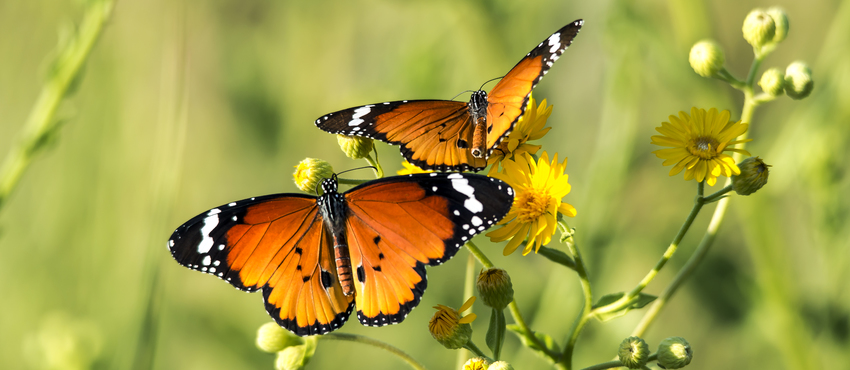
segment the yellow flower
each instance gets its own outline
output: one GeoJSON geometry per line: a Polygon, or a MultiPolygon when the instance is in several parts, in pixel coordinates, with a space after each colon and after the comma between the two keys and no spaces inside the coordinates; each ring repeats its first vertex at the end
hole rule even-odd
{"type": "Polygon", "coordinates": [[[510,160],[503,161],[504,170],[493,175],[511,185],[516,193],[512,208],[500,223],[500,228],[486,234],[494,243],[510,239],[503,252],[505,256],[513,253],[527,236],[528,240],[522,254],[527,255],[532,249],[536,252],[541,246],[549,243],[556,230],[558,213],[572,217],[576,216],[576,210],[572,205],[562,202],[562,198],[570,192],[571,188],[567,175],[563,173],[567,164],[566,158],[562,163],[558,163],[557,152],[551,162],[545,150],[537,162],[527,153],[510,160]]]}
{"type": "Polygon", "coordinates": [[[398,176],[399,175],[404,175],[422,173],[429,173],[434,171],[429,170],[425,170],[418,167],[410,163],[406,160],[402,162],[403,169],[397,171],[398,176]]]}
{"type": "Polygon", "coordinates": [[[536,154],[541,147],[540,145],[532,145],[527,143],[528,141],[541,139],[552,127],[544,127],[552,111],[552,106],[547,106],[547,102],[545,98],[538,107],[533,97],[529,97],[529,101],[526,111],[517,123],[512,132],[500,144],[492,153],[488,160],[488,165],[492,165],[487,176],[493,176],[498,170],[497,164],[506,159],[512,160],[524,153],[536,154]]]}
{"type": "Polygon", "coordinates": [[[318,185],[323,179],[332,177],[333,173],[333,169],[329,162],[320,159],[310,158],[306,158],[294,167],[296,168],[293,176],[296,186],[302,191],[312,193],[316,192],[318,188],[318,185]]]}
{"type": "Polygon", "coordinates": [[[674,165],[669,174],[673,176],[686,169],[684,176],[685,180],[695,179],[699,182],[705,181],[710,187],[715,184],[718,176],[724,176],[728,177],[741,172],[730,155],[723,153],[728,151],[744,153],[749,156],[748,152],[742,149],[730,148],[736,144],[751,141],[751,139],[741,140],[734,140],[739,136],[746,132],[749,124],[729,121],[730,114],[728,109],[718,113],[717,108],[712,108],[707,112],[703,109],[693,107],[690,115],[684,112],[679,112],[679,117],[669,116],[670,122],[663,122],[661,127],[655,129],[663,135],[652,135],[652,144],[671,148],[657,150],[653,152],[658,157],[665,160],[662,165],[674,165]]]}
{"type": "Polygon", "coordinates": [[[469,359],[463,366],[462,370],[487,370],[489,365],[486,359],[482,357],[475,357],[469,359]]]}
{"type": "Polygon", "coordinates": [[[439,304],[433,307],[438,310],[429,322],[429,331],[435,339],[449,349],[457,349],[462,347],[469,342],[472,332],[471,326],[469,324],[475,320],[476,315],[471,313],[461,318],[459,313],[468,310],[476,300],[474,296],[468,299],[458,310],[439,304]]]}

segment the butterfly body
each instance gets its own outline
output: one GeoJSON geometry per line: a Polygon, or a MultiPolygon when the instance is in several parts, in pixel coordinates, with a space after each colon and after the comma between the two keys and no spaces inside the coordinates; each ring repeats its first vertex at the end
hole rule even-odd
{"type": "Polygon", "coordinates": [[[442,171],[478,171],[486,167],[488,158],[501,142],[511,131],[526,109],[532,90],[571,43],[583,25],[583,20],[576,20],[555,32],[528,53],[488,93],[482,90],[475,91],[468,102],[437,100],[409,100],[380,103],[351,108],[328,114],[314,121],[317,127],[331,133],[372,138],[400,146],[401,153],[409,162],[423,169],[442,171]]]}
{"type": "Polygon", "coordinates": [[[496,179],[470,174],[444,174],[433,173],[381,179],[365,183],[343,193],[337,192],[336,178],[323,180],[324,194],[318,197],[296,194],[275,194],[232,202],[197,215],[176,229],[169,240],[168,247],[177,262],[189,268],[218,276],[240,290],[251,291],[262,290],[266,309],[279,325],[299,335],[325,334],[342,326],[356,307],[359,321],[367,326],[381,326],[401,322],[418,303],[427,285],[425,266],[441,264],[453,256],[467,240],[498,222],[510,210],[514,191],[506,184],[496,179]]]}

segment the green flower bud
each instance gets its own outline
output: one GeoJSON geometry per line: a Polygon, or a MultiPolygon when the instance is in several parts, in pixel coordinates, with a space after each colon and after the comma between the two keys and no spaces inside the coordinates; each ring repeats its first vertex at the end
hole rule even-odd
{"type": "Polygon", "coordinates": [[[704,77],[712,77],[723,68],[725,61],[724,53],[718,44],[711,40],[702,40],[693,45],[689,54],[689,63],[696,73],[704,77]]]}
{"type": "Polygon", "coordinates": [[[771,7],[765,12],[774,20],[775,26],[775,32],[774,36],[772,40],[773,43],[778,43],[782,41],[786,38],[789,29],[789,25],[788,18],[786,13],[783,8],[777,7],[771,7]]]}
{"type": "Polygon", "coordinates": [[[490,366],[486,369],[489,370],[514,370],[514,369],[510,363],[503,361],[496,361],[489,365],[490,366]]]}
{"type": "Polygon", "coordinates": [[[498,268],[492,268],[488,269],[482,269],[477,280],[477,288],[485,305],[497,309],[502,310],[513,301],[513,296],[514,292],[512,288],[510,277],[506,271],[498,268]]]}
{"type": "Polygon", "coordinates": [[[667,369],[676,369],[681,368],[689,364],[693,356],[693,353],[690,345],[684,338],[678,337],[671,337],[663,340],[660,344],[657,353],[657,360],[660,367],[667,369]]]}
{"type": "Polygon", "coordinates": [[[763,91],[772,96],[777,96],[783,93],[784,89],[784,74],[780,69],[776,68],[771,68],[764,72],[761,78],[758,83],[761,87],[763,91]]]}
{"type": "Polygon", "coordinates": [[[323,179],[332,177],[334,173],[331,164],[321,159],[309,158],[305,158],[296,167],[295,165],[296,170],[293,175],[296,186],[302,191],[312,193],[317,190],[317,186],[323,179]]]}
{"type": "Polygon", "coordinates": [[[790,64],[787,68],[785,74],[785,91],[788,96],[796,100],[802,99],[810,95],[813,88],[813,82],[810,68],[803,61],[797,61],[790,64]]]}
{"type": "Polygon", "coordinates": [[[741,174],[732,176],[732,185],[734,190],[740,195],[749,195],[755,192],[764,186],[768,182],[769,170],[770,165],[765,164],[765,162],[758,157],[750,157],[738,164],[741,174]]]}
{"type": "Polygon", "coordinates": [[[486,359],[482,357],[475,357],[469,359],[463,366],[463,370],[488,370],[488,363],[486,359]]]}
{"type": "Polygon", "coordinates": [[[277,357],[275,363],[275,370],[299,370],[303,368],[305,364],[304,362],[306,350],[306,345],[299,345],[297,346],[290,346],[277,353],[277,357]]]}
{"type": "Polygon", "coordinates": [[[458,311],[450,307],[438,304],[435,308],[438,310],[429,322],[429,331],[436,340],[448,349],[457,349],[461,348],[469,342],[472,333],[472,329],[470,324],[471,320],[463,320],[467,317],[461,318],[458,311]]]}
{"type": "Polygon", "coordinates": [[[260,350],[271,353],[278,352],[287,347],[303,344],[304,342],[301,338],[296,336],[288,331],[284,329],[274,322],[269,322],[259,327],[256,340],[256,345],[260,350]]]}
{"type": "Polygon", "coordinates": [[[633,336],[625,339],[620,345],[618,353],[619,359],[623,365],[630,369],[635,369],[642,368],[647,362],[650,352],[649,346],[647,344],[644,340],[638,337],[633,336]]]}
{"type": "Polygon", "coordinates": [[[776,30],[776,26],[773,18],[761,9],[754,9],[747,15],[742,28],[744,39],[755,48],[759,49],[772,41],[775,35],[776,30]]]}
{"type": "Polygon", "coordinates": [[[372,139],[356,136],[337,135],[338,143],[344,153],[345,153],[347,157],[354,159],[359,159],[364,158],[369,155],[373,147],[373,141],[372,139]]]}

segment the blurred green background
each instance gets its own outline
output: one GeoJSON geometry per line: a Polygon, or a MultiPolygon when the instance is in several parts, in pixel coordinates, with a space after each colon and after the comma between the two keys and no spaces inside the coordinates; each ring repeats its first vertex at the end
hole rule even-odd
{"type": "MultiPolygon", "coordinates": [[[[743,80],[752,60],[752,49],[741,37],[741,23],[752,7],[784,6],[792,24],[788,37],[764,63],[762,70],[804,59],[814,70],[815,92],[802,102],[783,97],[758,109],[751,128],[750,152],[773,165],[768,186],[750,197],[734,197],[727,219],[708,258],[674,298],[644,337],[653,349],[666,336],[684,336],[695,350],[691,368],[846,368],[850,362],[850,250],[848,157],[850,132],[850,1],[508,1],[297,1],[215,0],[204,1],[120,0],[87,63],[78,90],[57,111],[63,126],[31,166],[0,213],[0,369],[44,368],[52,359],[66,356],[98,369],[190,369],[273,368],[274,356],[254,348],[255,329],[269,320],[258,294],[243,294],[220,280],[180,267],[164,246],[173,228],[204,210],[240,198],[294,190],[292,167],[305,156],[327,159],[338,171],[365,165],[343,157],[334,137],[317,130],[311,121],[326,113],[356,105],[397,99],[448,98],[503,74],[548,34],[578,17],[586,20],[579,37],[533,93],[555,106],[543,148],[567,157],[572,193],[565,199],[579,210],[572,221],[597,295],[631,289],[656,262],[690,210],[696,185],[668,175],[648,142],[666,116],[695,107],[729,109],[739,118],[742,95],[719,81],[700,78],[688,67],[687,54],[692,43],[710,36],[725,48],[728,70],[743,80]]],[[[83,16],[83,1],[0,1],[0,156],[11,147],[39,93],[56,43],[83,16]]],[[[535,255],[501,257],[501,246],[478,239],[490,258],[511,273],[519,306],[532,328],[545,331],[562,343],[582,302],[576,274],[535,255]]],[[[431,339],[426,327],[437,303],[458,307],[465,299],[460,288],[468,252],[461,251],[453,261],[429,270],[429,287],[420,305],[402,324],[376,329],[361,326],[353,316],[342,330],[391,342],[433,369],[454,367],[456,355],[431,339]]],[[[574,356],[577,368],[609,360],[643,314],[635,312],[608,323],[592,322],[582,334],[574,356]]],[[[321,341],[309,368],[406,368],[400,360],[376,349],[354,343],[321,341]]],[[[706,207],[676,255],[645,292],[659,294],[695,248],[714,208],[706,207]]],[[[546,362],[524,348],[510,333],[502,356],[518,369],[546,368],[546,362]]],[[[388,170],[400,169],[398,149],[379,144],[380,160],[388,170]]],[[[474,340],[482,349],[489,314],[478,304],[474,340]]]]}

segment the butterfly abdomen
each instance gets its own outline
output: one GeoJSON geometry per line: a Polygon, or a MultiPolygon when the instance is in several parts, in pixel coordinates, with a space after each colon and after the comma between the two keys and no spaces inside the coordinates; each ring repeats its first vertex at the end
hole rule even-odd
{"type": "Polygon", "coordinates": [[[468,104],[470,114],[472,118],[472,122],[474,126],[471,153],[474,158],[485,158],[485,153],[487,142],[487,133],[486,129],[487,125],[486,119],[487,115],[487,93],[481,90],[479,90],[473,93],[468,104]]]}
{"type": "Polygon", "coordinates": [[[325,192],[318,200],[320,211],[328,230],[330,231],[333,242],[335,265],[340,285],[345,296],[350,296],[354,294],[354,289],[350,253],[348,244],[345,235],[345,222],[347,211],[345,200],[343,195],[337,192],[337,181],[334,179],[325,179],[322,184],[322,187],[325,192]]]}

